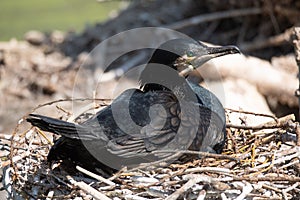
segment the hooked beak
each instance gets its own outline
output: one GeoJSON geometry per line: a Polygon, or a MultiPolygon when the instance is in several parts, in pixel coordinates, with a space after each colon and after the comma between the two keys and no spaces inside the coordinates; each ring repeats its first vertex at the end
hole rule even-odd
{"type": "Polygon", "coordinates": [[[197,68],[204,64],[206,62],[214,58],[223,56],[231,54],[235,54],[240,53],[240,50],[235,46],[223,46],[221,47],[208,47],[206,48],[207,52],[207,54],[203,55],[197,56],[191,61],[191,65],[192,64],[194,68],[197,68]]]}
{"type": "Polygon", "coordinates": [[[187,69],[182,70],[179,74],[185,77],[189,74],[188,73],[199,67],[205,63],[206,62],[214,58],[223,56],[231,54],[234,54],[241,53],[239,49],[235,46],[229,46],[213,47],[209,47],[201,43],[202,45],[206,47],[206,54],[197,56],[191,57],[186,61],[191,64],[186,68],[187,69]]]}

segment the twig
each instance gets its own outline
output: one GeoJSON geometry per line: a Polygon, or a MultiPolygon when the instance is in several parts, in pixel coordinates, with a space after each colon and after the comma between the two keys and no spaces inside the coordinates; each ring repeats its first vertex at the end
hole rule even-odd
{"type": "MultiPolygon", "coordinates": [[[[15,165],[13,164],[17,161],[14,160],[15,156],[14,158],[14,147],[13,149],[14,145],[13,146],[14,142],[14,139],[16,135],[17,137],[17,133],[19,129],[19,127],[25,120],[24,116],[23,118],[19,120],[17,124],[12,133],[11,142],[10,147],[11,145],[10,152],[10,160],[5,163],[7,165],[4,165],[2,162],[3,166],[12,165],[10,166],[16,171],[15,165]]],[[[23,156],[26,157],[26,156],[27,155],[23,156]]],[[[22,159],[21,157],[20,159],[22,159]]]]}
{"type": "Polygon", "coordinates": [[[206,195],[206,191],[205,190],[201,190],[198,195],[197,200],[204,200],[206,195]]]}
{"type": "Polygon", "coordinates": [[[72,185],[76,186],[83,190],[85,192],[89,194],[95,198],[95,199],[100,200],[112,200],[109,198],[105,195],[99,191],[90,186],[84,182],[82,181],[78,182],[74,180],[71,176],[67,175],[67,177],[69,181],[72,185]]]}
{"type": "Polygon", "coordinates": [[[221,193],[221,196],[222,200],[228,200],[228,199],[224,193],[221,193]]]}
{"type": "MultiPolygon", "coordinates": [[[[60,99],[45,103],[44,104],[40,104],[31,111],[32,112],[33,112],[38,109],[42,107],[48,106],[53,104],[56,103],[68,101],[90,101],[94,100],[106,102],[107,101],[112,101],[112,99],[98,98],[69,98],[67,99],[60,99]]],[[[107,106],[109,104],[103,103],[103,106],[107,106]]]]}
{"type": "Polygon", "coordinates": [[[247,114],[251,115],[258,116],[268,117],[274,119],[276,122],[278,119],[278,118],[272,115],[261,113],[256,113],[248,111],[238,110],[229,108],[225,108],[225,111],[227,111],[241,113],[247,114]]]}
{"type": "Polygon", "coordinates": [[[196,167],[194,168],[186,169],[184,172],[184,174],[187,174],[201,172],[209,172],[216,173],[227,174],[231,172],[231,170],[226,168],[214,167],[196,167]]]}
{"type": "Polygon", "coordinates": [[[296,144],[298,146],[300,146],[300,125],[298,124],[297,123],[296,132],[297,141],[296,144]]]}
{"type": "Polygon", "coordinates": [[[47,195],[46,200],[50,200],[53,199],[54,191],[50,190],[52,191],[49,191],[47,195]]]}
{"type": "Polygon", "coordinates": [[[282,190],[282,193],[288,194],[286,193],[290,191],[293,190],[299,186],[299,182],[297,182],[291,186],[287,188],[282,190]]]}
{"type": "Polygon", "coordinates": [[[277,176],[265,176],[261,177],[253,176],[252,177],[246,176],[234,176],[231,178],[227,178],[224,180],[229,181],[246,181],[253,182],[268,181],[272,182],[279,181],[298,182],[300,181],[300,177],[292,176],[288,175],[284,176],[279,176],[279,175],[277,176]]]}
{"type": "Polygon", "coordinates": [[[262,184],[262,187],[267,189],[274,190],[276,192],[281,192],[281,190],[277,188],[270,186],[271,185],[262,184]]]}
{"type": "Polygon", "coordinates": [[[56,105],[56,107],[59,111],[60,110],[65,113],[69,116],[73,114],[70,112],[58,105],[56,105]]]}
{"type": "Polygon", "coordinates": [[[297,7],[293,6],[285,6],[282,4],[276,4],[276,5],[274,9],[274,10],[277,14],[278,15],[283,16],[287,18],[293,18],[298,19],[299,17],[299,11],[297,7]]]}
{"type": "MultiPolygon", "coordinates": [[[[264,168],[266,168],[261,171],[259,171],[256,173],[255,174],[263,172],[268,170],[273,166],[277,164],[284,163],[286,161],[291,161],[292,159],[300,157],[300,155],[299,148],[296,147],[294,148],[296,152],[294,154],[281,156],[281,153],[280,155],[276,155],[275,153],[274,157],[276,156],[279,157],[279,158],[275,160],[276,159],[274,159],[270,162],[265,163],[257,166],[255,167],[253,167],[253,169],[257,169],[256,170],[264,168]]],[[[247,176],[251,176],[254,174],[247,174],[249,175],[244,175],[247,176]]]]}
{"type": "Polygon", "coordinates": [[[242,192],[236,199],[237,200],[241,200],[245,199],[245,198],[253,189],[252,185],[249,183],[247,181],[243,187],[242,192]]]}
{"type": "Polygon", "coordinates": [[[63,184],[67,186],[68,188],[73,189],[73,186],[68,183],[67,183],[63,180],[55,175],[56,174],[50,173],[43,173],[45,172],[41,173],[46,176],[50,176],[57,180],[60,184],[63,184]]]}
{"type": "Polygon", "coordinates": [[[280,33],[280,27],[274,13],[274,5],[270,0],[266,0],[266,2],[265,0],[266,6],[264,7],[267,12],[268,12],[273,26],[277,34],[280,33]]]}
{"type": "MultiPolygon", "coordinates": [[[[179,196],[185,192],[196,184],[202,181],[207,182],[211,182],[211,177],[199,175],[195,175],[192,177],[190,177],[191,179],[181,187],[178,189],[172,194],[165,199],[168,200],[175,200],[179,198],[179,196]]],[[[188,179],[188,176],[187,177],[188,179]]]]}
{"type": "Polygon", "coordinates": [[[118,171],[118,172],[109,178],[107,179],[111,181],[112,181],[116,179],[122,175],[122,173],[128,171],[127,166],[126,166],[122,168],[118,171]]]}
{"type": "Polygon", "coordinates": [[[106,179],[99,175],[93,173],[79,166],[76,166],[76,169],[81,172],[93,178],[96,178],[94,179],[101,181],[99,182],[103,182],[106,183],[106,184],[111,186],[115,186],[115,183],[107,179],[106,179]]]}
{"type": "Polygon", "coordinates": [[[228,128],[232,128],[248,130],[255,130],[268,129],[283,128],[290,120],[294,121],[295,119],[294,113],[289,115],[285,116],[281,118],[279,118],[277,122],[268,122],[260,125],[254,126],[246,126],[242,125],[226,124],[227,129],[228,128]]]}
{"type": "Polygon", "coordinates": [[[47,141],[50,145],[54,145],[54,143],[48,138],[44,132],[37,127],[35,127],[35,128],[40,135],[45,139],[47,140],[47,141]]]}
{"type": "Polygon", "coordinates": [[[241,9],[225,11],[216,12],[209,14],[204,14],[196,16],[183,20],[174,23],[166,26],[165,27],[170,29],[174,29],[176,30],[184,28],[184,27],[196,25],[202,23],[219,20],[221,19],[237,17],[252,15],[257,15],[262,13],[262,9],[260,8],[250,8],[246,9],[241,9]]]}
{"type": "MultiPolygon", "coordinates": [[[[75,118],[76,120],[82,113],[86,113],[88,111],[92,109],[95,109],[96,107],[94,102],[90,103],[87,105],[83,107],[76,111],[78,112],[74,113],[72,113],[74,114],[70,116],[67,120],[69,122],[75,122],[75,118]]],[[[94,92],[93,95],[95,94],[94,92]]],[[[104,108],[103,106],[102,108],[104,108]]]]}
{"type": "Polygon", "coordinates": [[[279,167],[279,169],[284,169],[290,166],[292,166],[298,164],[299,164],[299,159],[294,159],[294,160],[286,164],[279,167]]]}
{"type": "MultiPolygon", "coordinates": [[[[137,195],[128,194],[124,196],[126,198],[124,199],[133,200],[149,200],[149,198],[147,198],[141,197],[137,195]]],[[[158,199],[154,199],[152,200],[156,200],[158,199]]]]}
{"type": "Polygon", "coordinates": [[[283,44],[284,43],[288,43],[290,40],[291,35],[293,30],[293,28],[289,28],[291,29],[287,29],[285,32],[269,38],[267,39],[260,40],[262,39],[260,39],[253,42],[239,44],[239,48],[243,51],[248,51],[246,52],[253,51],[259,49],[261,49],[272,46],[278,46],[283,44]]]}
{"type": "Polygon", "coordinates": [[[10,141],[12,137],[12,135],[10,134],[2,134],[1,132],[0,137],[1,140],[6,140],[10,141]]]}
{"type": "MultiPolygon", "coordinates": [[[[4,160],[1,164],[1,167],[5,167],[11,164],[15,163],[20,160],[30,155],[31,154],[27,151],[25,152],[24,152],[21,154],[17,155],[13,157],[10,158],[12,159],[5,161],[4,160]]],[[[11,149],[13,149],[12,147],[11,149]]],[[[10,155],[12,155],[11,153],[10,155]]]]}

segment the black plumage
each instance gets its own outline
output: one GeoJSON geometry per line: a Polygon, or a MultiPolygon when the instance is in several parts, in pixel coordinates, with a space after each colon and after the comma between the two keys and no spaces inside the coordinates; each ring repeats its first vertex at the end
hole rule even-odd
{"type": "Polygon", "coordinates": [[[28,115],[27,121],[43,130],[61,135],[49,152],[48,161],[69,159],[76,164],[93,171],[112,171],[123,166],[131,166],[141,163],[155,161],[173,155],[169,153],[158,153],[159,150],[169,150],[173,151],[190,150],[221,153],[225,140],[225,117],[224,110],[220,102],[212,93],[198,85],[185,80],[189,73],[184,73],[186,69],[199,67],[205,62],[213,58],[229,54],[239,53],[238,49],[232,46],[226,47],[209,47],[199,42],[187,39],[175,39],[162,44],[159,48],[155,50],[151,58],[142,73],[140,79],[141,89],[128,89],[120,95],[108,106],[86,121],[80,124],[71,123],[35,114],[28,115]]]}

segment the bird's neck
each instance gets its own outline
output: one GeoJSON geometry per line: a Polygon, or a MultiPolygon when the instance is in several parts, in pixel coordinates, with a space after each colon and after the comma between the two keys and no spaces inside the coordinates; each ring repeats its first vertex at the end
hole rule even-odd
{"type": "Polygon", "coordinates": [[[144,92],[152,91],[156,91],[160,90],[169,91],[170,89],[162,85],[153,83],[147,83],[141,86],[141,87],[144,92]]]}
{"type": "Polygon", "coordinates": [[[140,79],[141,89],[145,92],[149,91],[166,90],[172,91],[175,88],[181,88],[185,85],[187,84],[185,78],[180,76],[176,70],[174,70],[171,66],[154,63],[148,63],[145,68],[141,74],[140,79]]]}
{"type": "Polygon", "coordinates": [[[180,76],[178,73],[176,64],[177,64],[179,56],[171,51],[167,51],[162,49],[156,49],[152,56],[145,67],[145,68],[141,74],[140,78],[140,82],[142,90],[146,92],[149,91],[167,90],[171,91],[175,89],[182,88],[186,85],[186,81],[184,77],[180,76]]]}

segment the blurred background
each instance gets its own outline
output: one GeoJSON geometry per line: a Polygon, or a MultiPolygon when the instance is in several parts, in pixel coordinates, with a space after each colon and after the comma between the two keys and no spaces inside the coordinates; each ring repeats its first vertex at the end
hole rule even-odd
{"type": "MultiPolygon", "coordinates": [[[[298,118],[298,102],[294,94],[298,86],[297,76],[298,72],[294,56],[294,50],[292,42],[293,27],[299,25],[300,13],[300,2],[295,0],[250,0],[205,0],[201,1],[193,0],[182,0],[166,1],[162,0],[112,1],[55,0],[49,1],[27,0],[29,1],[0,1],[0,8],[0,112],[0,133],[10,134],[20,118],[30,112],[39,104],[59,99],[73,97],[75,84],[78,97],[87,97],[86,91],[97,81],[96,73],[106,71],[105,60],[124,51],[124,56],[111,65],[105,74],[105,80],[101,84],[102,90],[97,92],[96,98],[113,98],[112,92],[118,86],[122,85],[124,89],[137,85],[133,76],[125,77],[120,85],[120,76],[116,69],[120,68],[124,71],[133,66],[128,66],[129,61],[134,65],[145,63],[149,57],[151,52],[126,52],[131,41],[125,41],[120,40],[107,44],[104,57],[91,56],[89,53],[100,43],[111,36],[126,30],[139,27],[163,27],[178,31],[196,39],[217,45],[237,45],[242,51],[243,55],[230,56],[207,63],[214,68],[204,66],[192,75],[194,80],[207,87],[218,95],[214,90],[216,86],[221,84],[225,95],[224,107],[260,113],[273,114],[280,117],[290,113],[295,113],[298,118]],[[78,76],[78,69],[84,69],[82,76],[78,76]]],[[[59,109],[51,107],[43,111],[45,115],[56,116],[67,115],[63,110],[70,110],[72,105],[68,103],[60,103],[59,109]]],[[[175,36],[156,32],[152,32],[159,39],[171,38],[175,36]]],[[[136,35],[134,39],[151,44],[144,35],[136,35]]]]}
{"type": "Polygon", "coordinates": [[[20,40],[24,38],[24,34],[30,30],[38,30],[46,33],[50,33],[54,30],[58,30],[67,32],[72,31],[78,33],[82,32],[87,26],[92,26],[96,23],[99,23],[115,15],[122,5],[127,4],[126,2],[113,1],[109,1],[102,3],[90,0],[89,1],[77,0],[57,0],[49,1],[30,0],[26,1],[0,1],[0,25],[1,29],[0,36],[0,41],[9,41],[12,37],[20,40]]]}

